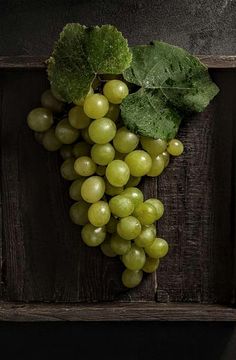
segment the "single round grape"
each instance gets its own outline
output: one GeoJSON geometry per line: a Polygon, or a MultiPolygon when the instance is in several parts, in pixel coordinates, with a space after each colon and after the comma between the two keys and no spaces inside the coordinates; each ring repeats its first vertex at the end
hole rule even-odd
{"type": "Polygon", "coordinates": [[[109,221],[111,214],[110,209],[107,202],[103,201],[99,201],[90,205],[88,212],[88,216],[90,223],[97,227],[103,226],[107,224],[109,221]]]}
{"type": "Polygon", "coordinates": [[[100,176],[104,176],[106,171],[106,166],[104,166],[98,165],[96,169],[96,174],[100,176]]]}
{"type": "Polygon", "coordinates": [[[103,117],[93,121],[90,125],[88,129],[88,132],[91,139],[94,143],[101,144],[105,144],[111,141],[114,137],[116,133],[116,126],[114,122],[111,119],[103,117]]]}
{"type": "Polygon", "coordinates": [[[115,158],[113,159],[118,160],[124,160],[124,159],[126,155],[125,153],[121,153],[117,151],[115,151],[115,158]]]}
{"type": "Polygon", "coordinates": [[[108,233],[112,234],[116,232],[118,221],[117,219],[112,216],[111,216],[109,221],[106,225],[106,229],[108,233]]]}
{"type": "Polygon", "coordinates": [[[75,160],[74,167],[76,173],[81,176],[86,176],[84,177],[90,176],[94,174],[96,170],[96,165],[90,157],[86,156],[81,156],[83,157],[80,157],[75,160]]]}
{"type": "Polygon", "coordinates": [[[71,144],[76,141],[79,136],[79,131],[71,126],[67,118],[63,119],[57,124],[55,131],[55,133],[58,139],[64,144],[71,144]]]}
{"type": "Polygon", "coordinates": [[[127,240],[132,240],[136,238],[141,232],[141,225],[138,219],[133,216],[129,216],[127,217],[121,218],[117,225],[117,233],[123,238],[127,240]]]}
{"type": "Polygon", "coordinates": [[[131,176],[130,177],[126,185],[126,188],[131,187],[136,187],[140,182],[142,178],[141,177],[137,177],[131,176]]]}
{"type": "Polygon", "coordinates": [[[43,132],[34,132],[34,136],[36,141],[40,144],[42,145],[42,143],[43,137],[45,133],[43,132]]]}
{"type": "Polygon", "coordinates": [[[62,144],[57,138],[55,135],[55,130],[52,128],[45,132],[42,140],[42,144],[45,149],[49,151],[56,151],[60,149],[62,145],[62,144]]]}
{"type": "Polygon", "coordinates": [[[176,139],[173,139],[169,141],[167,148],[168,153],[173,156],[179,156],[183,153],[184,149],[184,147],[181,141],[180,141],[176,139]]]}
{"type": "Polygon", "coordinates": [[[90,118],[94,119],[98,119],[104,117],[107,112],[108,112],[109,108],[109,103],[107,99],[104,95],[98,94],[94,94],[85,98],[84,105],[84,111],[86,115],[90,118]]]}
{"type": "Polygon", "coordinates": [[[156,208],[157,216],[156,220],[158,220],[163,216],[164,210],[164,206],[162,202],[159,199],[151,198],[147,200],[146,199],[145,203],[149,203],[155,207],[156,208]]]}
{"type": "Polygon", "coordinates": [[[160,175],[163,171],[165,167],[165,163],[162,155],[159,155],[154,158],[152,158],[152,164],[151,168],[147,174],[147,176],[155,177],[160,175]]]}
{"type": "Polygon", "coordinates": [[[122,192],[122,196],[123,195],[127,197],[133,202],[135,208],[138,204],[143,203],[144,198],[143,194],[141,190],[135,187],[128,187],[122,192]]]}
{"type": "Polygon", "coordinates": [[[110,143],[105,143],[107,144],[95,144],[92,146],[91,153],[91,157],[94,162],[99,165],[107,165],[114,159],[115,155],[115,151],[113,147],[110,143]]]}
{"type": "Polygon", "coordinates": [[[51,90],[52,94],[58,101],[62,102],[66,102],[64,98],[60,95],[57,89],[51,84],[51,90]]]}
{"type": "Polygon", "coordinates": [[[111,246],[111,242],[109,238],[104,240],[100,246],[101,250],[105,256],[110,257],[115,257],[117,254],[112,250],[111,246]]]}
{"type": "Polygon", "coordinates": [[[81,188],[83,183],[85,179],[83,178],[79,178],[75,180],[74,180],[71,185],[69,189],[69,194],[70,198],[76,201],[78,201],[82,199],[81,192],[81,188]]]}
{"type": "Polygon", "coordinates": [[[98,176],[91,176],[83,182],[81,189],[81,195],[84,200],[89,203],[94,203],[98,201],[103,197],[105,190],[105,184],[104,179],[98,176]]]}
{"type": "Polygon", "coordinates": [[[145,251],[150,257],[155,258],[161,258],[165,256],[168,252],[168,244],[165,239],[159,238],[155,238],[153,242],[153,243],[146,247],[145,246],[145,251]]]}
{"type": "Polygon", "coordinates": [[[121,195],[117,195],[112,198],[111,199],[109,202],[109,206],[112,213],[114,215],[118,217],[126,217],[130,215],[131,215],[134,210],[134,205],[132,201],[127,197],[121,195]]]}
{"type": "Polygon", "coordinates": [[[142,230],[138,237],[134,240],[136,245],[140,247],[145,247],[151,244],[154,240],[156,236],[156,229],[155,225],[151,225],[147,226],[143,226],[142,229],[142,230]]]}
{"type": "Polygon", "coordinates": [[[114,252],[118,255],[123,255],[129,251],[131,247],[131,241],[128,241],[122,238],[116,233],[113,233],[111,237],[111,247],[114,252]]]}
{"type": "Polygon", "coordinates": [[[46,108],[52,111],[53,112],[58,113],[62,112],[64,106],[63,102],[55,98],[50,89],[47,90],[42,93],[41,97],[41,101],[42,107],[46,108]]]}
{"type": "Polygon", "coordinates": [[[113,196],[118,195],[122,193],[124,188],[122,187],[116,187],[110,184],[108,180],[106,178],[105,180],[105,193],[110,196],[113,196]]]}
{"type": "Polygon", "coordinates": [[[146,260],[144,265],[142,269],[144,272],[148,273],[152,273],[156,271],[158,269],[160,261],[157,257],[157,259],[149,257],[146,257],[146,260]]]}
{"type": "Polygon", "coordinates": [[[77,158],[84,156],[90,156],[91,146],[91,145],[86,142],[82,141],[73,146],[73,155],[76,159],[77,158]]]}
{"type": "Polygon", "coordinates": [[[125,287],[129,288],[133,288],[137,286],[141,283],[143,277],[143,273],[142,270],[134,271],[127,269],[125,269],[122,274],[122,282],[125,287]]]}
{"type": "Polygon", "coordinates": [[[87,224],[82,228],[81,235],[82,239],[87,246],[94,247],[98,246],[105,240],[106,234],[105,227],[95,227],[95,226],[91,224],[87,224]]]}
{"type": "Polygon", "coordinates": [[[84,128],[86,129],[82,129],[81,133],[82,137],[84,140],[86,142],[91,145],[95,144],[94,143],[91,139],[88,132],[88,128],[84,128]]]}
{"type": "Polygon", "coordinates": [[[107,81],[105,85],[104,84],[103,92],[106,97],[109,101],[111,103],[116,104],[120,104],[125,97],[129,94],[129,90],[127,86],[123,81],[117,80],[109,80],[111,81],[107,81]]]}
{"type": "Polygon", "coordinates": [[[73,106],[75,107],[71,108],[68,114],[68,120],[71,126],[77,129],[83,129],[89,126],[91,119],[85,114],[82,106],[73,106]]]}
{"type": "Polygon", "coordinates": [[[125,253],[122,257],[122,261],[125,266],[130,270],[134,270],[133,271],[142,269],[145,263],[146,258],[145,251],[141,248],[133,244],[128,252],[125,253]]]}
{"type": "Polygon", "coordinates": [[[152,166],[152,160],[149,154],[146,152],[142,150],[135,150],[130,153],[125,157],[125,161],[127,164],[130,170],[130,174],[137,177],[146,175],[150,170],[152,166]]]}
{"type": "Polygon", "coordinates": [[[157,213],[156,209],[152,204],[144,202],[145,203],[141,203],[136,206],[134,212],[134,216],[139,220],[142,225],[149,225],[153,224],[156,221],[157,217],[157,213]]]}
{"type": "Polygon", "coordinates": [[[138,136],[130,131],[126,128],[125,127],[121,127],[117,132],[113,140],[113,144],[116,150],[121,153],[128,153],[133,151],[137,146],[139,142],[139,140],[138,136]]]}
{"type": "Polygon", "coordinates": [[[148,137],[142,136],[140,140],[141,142],[142,148],[149,153],[151,157],[155,157],[165,151],[167,147],[167,144],[165,140],[159,139],[155,139],[148,137]]]}
{"type": "Polygon", "coordinates": [[[70,208],[69,214],[72,221],[74,223],[78,225],[84,225],[88,223],[88,216],[89,204],[82,200],[79,200],[79,201],[73,204],[70,208]]]}
{"type": "Polygon", "coordinates": [[[168,165],[170,160],[170,156],[168,152],[166,151],[165,151],[161,154],[162,158],[163,156],[164,164],[165,169],[168,165]]]}
{"type": "Polygon", "coordinates": [[[78,176],[74,169],[74,158],[67,158],[62,164],[60,169],[61,175],[64,179],[71,181],[72,181],[78,178],[78,176]]]}
{"type": "Polygon", "coordinates": [[[27,123],[31,130],[33,130],[37,132],[44,132],[46,131],[52,126],[53,122],[53,115],[51,111],[51,110],[42,107],[38,107],[30,111],[30,112],[27,117],[27,123]]]}
{"type": "Polygon", "coordinates": [[[111,104],[110,102],[109,107],[109,109],[105,116],[115,122],[117,121],[119,117],[120,109],[119,105],[111,104]]]}
{"type": "Polygon", "coordinates": [[[85,99],[90,96],[94,94],[94,91],[92,87],[91,86],[87,94],[87,95],[79,99],[73,101],[74,104],[79,106],[83,106],[84,104],[85,99]]]}
{"type": "Polygon", "coordinates": [[[120,160],[113,160],[112,162],[108,164],[106,171],[106,176],[111,185],[118,187],[122,187],[123,186],[128,182],[130,174],[129,168],[127,164],[124,161],[120,160]]]}
{"type": "Polygon", "coordinates": [[[60,150],[60,154],[63,160],[65,160],[71,157],[73,157],[73,150],[72,152],[73,148],[72,145],[68,144],[67,145],[65,144],[61,146],[60,150]]]}

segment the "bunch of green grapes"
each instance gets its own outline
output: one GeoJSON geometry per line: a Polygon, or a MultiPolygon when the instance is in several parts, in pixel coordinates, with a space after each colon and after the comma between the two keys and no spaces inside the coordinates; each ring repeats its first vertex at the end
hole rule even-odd
{"type": "Polygon", "coordinates": [[[132,288],[140,284],[143,277],[143,272],[150,273],[157,271],[160,260],[168,253],[168,242],[157,235],[156,222],[163,216],[164,210],[163,202],[154,198],[145,200],[142,192],[137,187],[143,176],[154,177],[159,176],[169,164],[170,156],[180,156],[183,151],[183,144],[175,138],[168,142],[161,139],[154,139],[137,135],[123,126],[120,116],[120,104],[129,92],[128,86],[121,80],[104,78],[94,82],[97,92],[92,87],[86,97],[76,100],[72,106],[64,103],[62,99],[52,90],[48,90],[43,93],[41,99],[41,107],[35,109],[30,112],[27,119],[28,125],[35,133],[36,138],[46,150],[53,151],[59,150],[63,161],[60,171],[63,178],[72,182],[69,188],[69,195],[74,202],[69,211],[72,222],[82,227],[81,236],[84,243],[91,247],[100,246],[102,252],[109,257],[118,257],[125,267],[121,278],[125,287],[132,288]]]}

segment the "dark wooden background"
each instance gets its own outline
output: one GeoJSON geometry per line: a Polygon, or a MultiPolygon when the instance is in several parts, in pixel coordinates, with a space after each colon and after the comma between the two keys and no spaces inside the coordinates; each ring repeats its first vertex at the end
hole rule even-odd
{"type": "MultiPolygon", "coordinates": [[[[76,1],[70,0],[60,1],[44,0],[12,1],[0,0],[0,55],[48,55],[50,51],[54,40],[64,24],[73,21],[78,21],[87,25],[109,23],[116,25],[128,38],[131,43],[144,43],[154,39],[161,39],[186,48],[196,54],[236,54],[236,0],[230,0],[124,0],[76,1]]],[[[148,358],[152,359],[162,356],[166,359],[178,358],[192,360],[208,359],[217,360],[236,360],[236,326],[231,323],[111,323],[36,324],[10,324],[0,323],[0,341],[1,351],[6,350],[10,353],[21,357],[29,353],[30,343],[35,359],[63,353],[71,358],[91,358],[99,354],[102,358],[139,360],[148,358]]]]}

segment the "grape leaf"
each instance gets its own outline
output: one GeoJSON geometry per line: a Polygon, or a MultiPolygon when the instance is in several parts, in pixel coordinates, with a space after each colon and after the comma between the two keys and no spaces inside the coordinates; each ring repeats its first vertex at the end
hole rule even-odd
{"type": "Polygon", "coordinates": [[[80,98],[86,95],[96,74],[109,73],[113,74],[122,73],[131,63],[132,55],[128,47],[127,41],[119,31],[114,26],[106,25],[88,28],[77,23],[73,23],[66,25],[60,35],[59,39],[56,43],[52,55],[48,61],[48,75],[51,85],[67,102],[71,102],[80,98]]]}
{"type": "Polygon", "coordinates": [[[181,120],[180,116],[190,112],[201,112],[219,91],[218,87],[212,81],[205,66],[196,58],[184,50],[175,46],[162,42],[154,42],[150,45],[144,46],[136,46],[132,48],[133,57],[131,65],[124,73],[124,78],[128,81],[141,87],[137,95],[133,94],[129,95],[123,102],[121,106],[121,115],[126,126],[132,130],[140,134],[156,138],[168,139],[172,138],[176,135],[181,120]],[[136,108],[140,110],[135,111],[136,108]]]}

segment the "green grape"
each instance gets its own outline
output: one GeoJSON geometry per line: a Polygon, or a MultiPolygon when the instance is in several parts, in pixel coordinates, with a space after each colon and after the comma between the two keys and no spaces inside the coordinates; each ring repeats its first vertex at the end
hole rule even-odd
{"type": "Polygon", "coordinates": [[[130,177],[126,185],[126,188],[131,187],[136,187],[140,182],[142,178],[141,177],[137,177],[131,176],[130,177]]]}
{"type": "Polygon", "coordinates": [[[130,174],[137,177],[146,175],[150,170],[152,166],[152,160],[149,154],[146,152],[142,150],[136,150],[134,151],[133,151],[125,157],[125,161],[129,167],[130,171],[130,174]]]}
{"type": "Polygon", "coordinates": [[[124,161],[120,160],[113,160],[112,162],[108,164],[106,171],[106,177],[110,184],[117,187],[121,187],[125,185],[128,182],[130,174],[129,168],[127,164],[124,161]]]}
{"type": "Polygon", "coordinates": [[[111,216],[109,221],[106,225],[106,229],[108,233],[112,234],[116,232],[118,221],[117,219],[112,216],[111,216]]]}
{"type": "Polygon", "coordinates": [[[110,209],[107,202],[103,201],[99,201],[90,205],[88,212],[88,216],[90,223],[97,227],[103,226],[107,224],[109,222],[111,214],[110,209]]]}
{"type": "Polygon", "coordinates": [[[85,179],[83,178],[79,178],[75,180],[74,180],[71,185],[69,189],[69,194],[70,198],[76,201],[78,201],[82,199],[81,192],[81,188],[83,183],[85,179]]]}
{"type": "Polygon", "coordinates": [[[167,144],[165,140],[159,139],[155,139],[148,137],[142,136],[140,141],[141,141],[142,148],[149,153],[151,157],[155,157],[165,151],[167,147],[167,144]]]}
{"type": "Polygon", "coordinates": [[[168,252],[168,244],[165,239],[159,238],[155,238],[153,242],[153,243],[146,247],[145,248],[145,252],[152,258],[161,258],[165,256],[168,252]]]}
{"type": "Polygon", "coordinates": [[[121,194],[127,197],[133,202],[135,208],[138,204],[143,203],[144,198],[143,194],[141,190],[135,187],[128,187],[130,188],[126,188],[121,194]]]}
{"type": "Polygon", "coordinates": [[[89,126],[91,119],[85,114],[82,106],[73,106],[75,107],[71,108],[68,114],[68,120],[71,126],[77,129],[83,129],[89,126]]]}
{"type": "Polygon", "coordinates": [[[105,240],[106,234],[105,227],[95,227],[95,226],[91,224],[87,224],[82,228],[81,235],[82,239],[87,246],[94,247],[98,246],[105,240]]]}
{"type": "Polygon", "coordinates": [[[117,151],[115,151],[115,158],[113,159],[118,160],[124,160],[124,159],[126,155],[125,153],[120,153],[117,151]]]}
{"type": "Polygon", "coordinates": [[[132,201],[127,197],[121,195],[117,195],[112,198],[111,199],[109,202],[109,206],[112,213],[114,215],[118,217],[126,217],[130,215],[131,215],[134,210],[134,205],[132,201]]]}
{"type": "Polygon", "coordinates": [[[58,113],[62,112],[64,106],[63,102],[62,102],[55,98],[50,89],[47,89],[41,96],[41,101],[42,107],[46,108],[52,111],[53,112],[58,113]]]}
{"type": "Polygon", "coordinates": [[[167,148],[168,153],[173,156],[179,156],[183,153],[184,149],[184,147],[181,141],[180,141],[176,139],[173,139],[169,141],[167,148]]]}
{"type": "Polygon", "coordinates": [[[91,153],[91,157],[94,162],[99,165],[106,165],[108,164],[114,159],[115,155],[115,151],[113,147],[110,143],[105,143],[107,144],[95,144],[92,146],[91,153]]]}
{"type": "Polygon", "coordinates": [[[164,211],[164,207],[163,203],[159,200],[154,198],[151,198],[147,200],[146,199],[145,203],[149,203],[155,207],[156,208],[157,216],[156,220],[159,220],[163,215],[164,211]]]}
{"type": "Polygon", "coordinates": [[[55,133],[58,139],[64,144],[71,144],[76,141],[79,136],[79,131],[71,126],[67,118],[63,119],[57,124],[55,131],[55,133]]]}
{"type": "Polygon", "coordinates": [[[73,153],[72,149],[73,151],[72,145],[68,144],[67,145],[65,144],[61,146],[60,150],[60,154],[62,158],[63,159],[65,160],[71,157],[73,157],[73,153]]]}
{"type": "Polygon", "coordinates": [[[63,98],[59,93],[55,87],[51,84],[51,90],[52,94],[57,100],[62,102],[66,102],[63,98]]]}
{"type": "Polygon", "coordinates": [[[111,242],[109,238],[107,240],[106,238],[104,242],[103,240],[103,242],[100,246],[101,250],[105,256],[110,257],[115,257],[117,254],[112,250],[111,246],[111,242]]]}
{"type": "Polygon", "coordinates": [[[154,223],[156,221],[157,217],[157,212],[155,206],[152,205],[152,204],[144,202],[145,203],[141,203],[136,206],[134,212],[134,216],[139,220],[142,225],[150,225],[154,223]]]}
{"type": "Polygon", "coordinates": [[[79,200],[79,201],[73,204],[70,208],[69,214],[72,221],[74,223],[78,225],[84,225],[88,223],[88,216],[89,204],[82,200],[79,200]]]}
{"type": "Polygon", "coordinates": [[[132,216],[128,216],[128,217],[121,218],[117,225],[117,233],[123,238],[127,240],[132,240],[136,238],[141,232],[141,225],[138,219],[132,216]]]}
{"type": "Polygon", "coordinates": [[[84,140],[86,142],[91,145],[95,144],[94,143],[91,139],[88,132],[88,128],[84,128],[86,129],[82,129],[81,133],[82,137],[84,140]]]}
{"type": "Polygon", "coordinates": [[[40,144],[42,145],[42,143],[43,137],[45,133],[43,132],[34,132],[34,136],[36,141],[40,144]]]}
{"type": "Polygon", "coordinates": [[[95,173],[96,169],[96,165],[90,157],[86,156],[81,156],[83,157],[80,157],[75,160],[74,167],[75,171],[78,175],[87,177],[92,175],[95,173]]]}
{"type": "Polygon", "coordinates": [[[148,273],[152,273],[156,271],[158,269],[160,261],[157,257],[157,259],[149,257],[146,257],[146,261],[142,269],[144,272],[148,273]]]}
{"type": "Polygon", "coordinates": [[[143,273],[142,270],[134,271],[127,269],[125,269],[122,274],[122,282],[125,287],[129,288],[133,288],[137,286],[141,283],[143,277],[143,273]]]}
{"type": "Polygon", "coordinates": [[[121,153],[128,153],[133,151],[137,146],[139,142],[139,140],[138,136],[130,131],[126,128],[125,127],[121,127],[117,132],[113,140],[113,144],[116,150],[121,153]]]}
{"type": "Polygon", "coordinates": [[[156,236],[156,229],[155,225],[151,225],[147,226],[143,226],[142,229],[142,230],[138,237],[134,240],[136,245],[140,247],[145,247],[151,244],[154,240],[156,236]]]}
{"type": "Polygon", "coordinates": [[[113,233],[111,237],[111,247],[114,252],[118,255],[123,255],[129,251],[131,247],[131,241],[128,241],[122,238],[116,233],[113,233]]]}
{"type": "Polygon", "coordinates": [[[105,193],[110,196],[113,196],[121,194],[123,190],[123,186],[121,187],[116,187],[110,184],[106,178],[105,181],[105,193]]]}
{"type": "Polygon", "coordinates": [[[164,164],[165,169],[168,165],[170,160],[170,156],[168,152],[166,151],[165,151],[161,154],[162,158],[163,156],[164,164]]]}
{"type": "Polygon", "coordinates": [[[105,116],[109,109],[109,103],[107,99],[104,95],[98,94],[94,94],[85,98],[84,105],[84,111],[86,115],[90,118],[95,119],[99,119],[105,116]]]}
{"type": "Polygon", "coordinates": [[[87,95],[79,99],[73,101],[75,105],[82,106],[84,105],[84,102],[86,98],[94,94],[94,92],[93,88],[90,87],[89,91],[88,91],[87,95]]]}
{"type": "Polygon", "coordinates": [[[116,79],[108,81],[107,81],[105,85],[104,84],[103,92],[106,97],[109,101],[111,103],[116,104],[120,104],[125,97],[129,94],[129,90],[126,84],[123,82],[119,80],[114,80],[116,79]]]}
{"type": "Polygon", "coordinates": [[[90,156],[91,146],[86,142],[81,141],[73,146],[73,155],[76,159],[77,158],[84,156],[90,156]]]}
{"type": "Polygon", "coordinates": [[[105,116],[115,122],[118,120],[120,112],[120,108],[119,105],[111,104],[109,104],[109,109],[105,116]]]}
{"type": "Polygon", "coordinates": [[[154,158],[152,158],[152,164],[151,168],[147,174],[147,176],[154,177],[158,176],[163,172],[165,165],[165,163],[162,155],[159,155],[154,158]]]}
{"type": "Polygon", "coordinates": [[[122,261],[125,266],[130,270],[134,270],[133,271],[142,269],[145,263],[146,258],[145,251],[141,248],[133,244],[128,252],[125,253],[122,257],[122,261]]]}
{"type": "Polygon", "coordinates": [[[53,115],[51,111],[51,110],[42,107],[38,107],[30,111],[30,112],[27,117],[27,123],[30,129],[35,131],[38,132],[44,132],[46,131],[52,126],[53,122],[53,115]]]}
{"type": "Polygon", "coordinates": [[[116,133],[116,126],[115,124],[111,119],[103,117],[95,120],[91,123],[88,129],[88,132],[91,139],[94,143],[101,144],[105,144],[111,141],[114,137],[116,133]]]}
{"type": "Polygon", "coordinates": [[[96,174],[100,176],[104,176],[106,171],[106,166],[104,166],[98,165],[96,169],[96,174]]]}
{"type": "Polygon", "coordinates": [[[98,176],[91,176],[83,182],[81,189],[81,195],[84,200],[89,203],[94,203],[100,200],[103,196],[105,192],[105,184],[104,179],[98,176]]]}
{"type": "Polygon", "coordinates": [[[42,144],[45,149],[49,151],[56,151],[60,149],[62,145],[62,144],[57,138],[55,135],[55,130],[52,128],[51,128],[44,133],[42,141],[42,144]]]}
{"type": "Polygon", "coordinates": [[[74,169],[74,158],[67,158],[62,164],[60,169],[61,175],[65,180],[73,181],[74,180],[78,178],[78,176],[74,169]]]}

